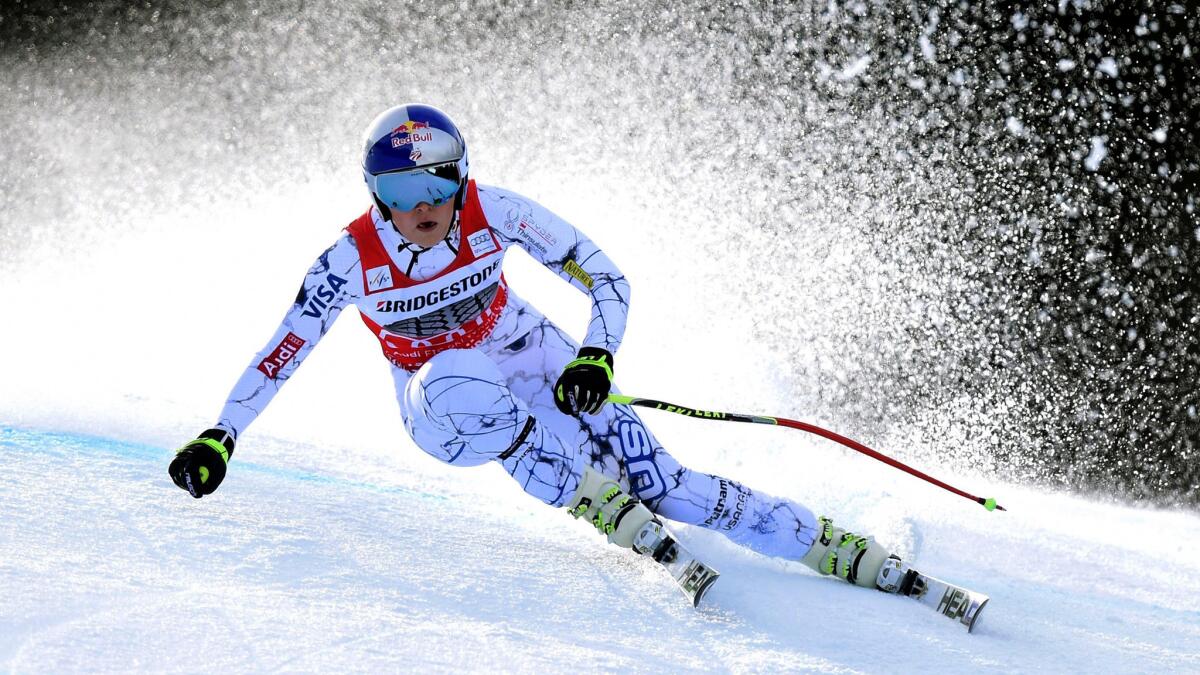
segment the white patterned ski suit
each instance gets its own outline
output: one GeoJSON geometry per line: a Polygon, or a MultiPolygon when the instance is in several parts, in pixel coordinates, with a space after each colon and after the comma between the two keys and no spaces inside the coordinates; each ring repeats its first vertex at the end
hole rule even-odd
{"type": "Polygon", "coordinates": [[[550,389],[580,346],[507,286],[497,264],[512,245],[518,246],[592,299],[592,313],[584,343],[616,353],[625,329],[630,286],[615,265],[582,233],[537,203],[507,190],[471,184],[465,205],[445,239],[429,249],[408,242],[373,208],[316,260],[275,335],[236,382],[216,425],[238,436],[259,415],[348,304],[357,306],[388,357],[406,427],[418,448],[456,467],[498,462],[531,495],[552,506],[562,506],[572,497],[586,464],[617,479],[661,517],[720,531],[737,543],[764,554],[798,561],[807,553],[819,528],[815,516],[801,504],[755,491],[732,480],[686,469],[664,450],[630,406],[608,404],[598,415],[566,416],[556,409],[550,389]]]}

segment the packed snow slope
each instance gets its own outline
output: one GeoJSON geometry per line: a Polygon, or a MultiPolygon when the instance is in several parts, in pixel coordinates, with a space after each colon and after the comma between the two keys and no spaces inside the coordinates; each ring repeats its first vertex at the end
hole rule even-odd
{"type": "MultiPolygon", "coordinates": [[[[165,477],[168,448],[128,440],[5,426],[0,431],[6,478],[0,484],[0,585],[0,665],[14,673],[101,671],[190,672],[302,671],[381,672],[398,670],[848,672],[1178,672],[1200,670],[1200,569],[1196,548],[1200,525],[1191,515],[1148,511],[1002,487],[1009,514],[995,514],[897,482],[896,489],[863,488],[834,499],[811,474],[800,473],[792,491],[910,552],[928,570],[991,594],[992,601],[974,635],[908,599],[849,587],[785,563],[749,554],[709,532],[679,527],[684,540],[724,573],[700,610],[694,610],[654,564],[603,542],[593,531],[519,493],[496,467],[454,473],[418,458],[365,458],[350,449],[261,436],[216,495],[194,502],[165,477]]],[[[737,473],[751,479],[798,467],[801,463],[747,456],[737,473]]],[[[815,462],[820,471],[854,470],[857,459],[815,462]]],[[[829,449],[794,443],[795,455],[831,454],[829,449]]]]}

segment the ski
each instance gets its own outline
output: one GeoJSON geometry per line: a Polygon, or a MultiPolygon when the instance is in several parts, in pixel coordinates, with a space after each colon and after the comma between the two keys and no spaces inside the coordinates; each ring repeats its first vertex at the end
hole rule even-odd
{"type": "Polygon", "coordinates": [[[935,611],[964,625],[969,633],[973,630],[983,609],[989,600],[988,596],[921,573],[895,558],[891,558],[885,564],[879,575],[878,586],[881,590],[912,598],[935,611]]]}
{"type": "Polygon", "coordinates": [[[633,549],[639,553],[650,557],[669,573],[685,596],[691,601],[693,606],[697,606],[719,576],[719,572],[699,560],[685,547],[658,521],[653,520],[646,523],[634,538],[633,549]]]}

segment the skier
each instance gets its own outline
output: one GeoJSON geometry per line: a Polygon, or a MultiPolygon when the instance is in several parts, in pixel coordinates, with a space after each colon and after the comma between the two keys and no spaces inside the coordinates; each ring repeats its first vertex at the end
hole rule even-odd
{"type": "Polygon", "coordinates": [[[771,496],[726,478],[690,470],[666,452],[631,407],[606,403],[612,388],[614,358],[625,328],[631,288],[622,273],[588,237],[541,205],[514,192],[470,181],[467,147],[458,129],[444,113],[428,105],[408,104],[385,110],[367,128],[361,167],[373,204],[315,261],[277,331],[236,382],[214,426],[180,449],[168,468],[174,483],[196,498],[213,493],[222,482],[236,441],[297,369],[346,306],[354,304],[388,360],[407,431],[418,448],[455,467],[497,462],[533,497],[590,521],[614,543],[643,552],[634,540],[653,531],[659,517],[712,529],[761,554],[798,561],[823,574],[833,574],[861,586],[894,590],[899,561],[880,544],[844,531],[792,500],[771,496]],[[501,267],[506,252],[515,244],[589,297],[593,308],[582,347],[508,286],[501,267]]]}

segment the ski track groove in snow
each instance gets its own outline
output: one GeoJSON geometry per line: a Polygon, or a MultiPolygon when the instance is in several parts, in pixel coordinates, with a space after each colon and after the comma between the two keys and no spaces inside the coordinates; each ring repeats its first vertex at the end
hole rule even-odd
{"type": "Polygon", "coordinates": [[[391,670],[709,672],[944,672],[983,671],[1157,672],[1200,670],[1200,570],[1196,548],[1200,525],[1192,513],[1142,510],[1008,488],[1014,512],[987,519],[946,504],[928,513],[912,508],[903,492],[882,497],[869,491],[827,501],[830,513],[841,514],[916,555],[921,570],[990,593],[992,602],[974,636],[910,600],[867,592],[811,574],[796,564],[760,557],[698,528],[675,527],[689,546],[723,572],[705,607],[694,611],[655,565],[604,543],[590,528],[519,494],[475,494],[468,488],[431,491],[445,481],[418,466],[392,475],[335,475],[237,456],[220,493],[195,501],[170,484],[165,470],[170,450],[117,440],[0,426],[5,472],[0,485],[0,588],[0,667],[12,672],[387,671],[391,670]],[[1171,554],[1147,568],[1140,542],[1160,541],[1171,554]]]}

